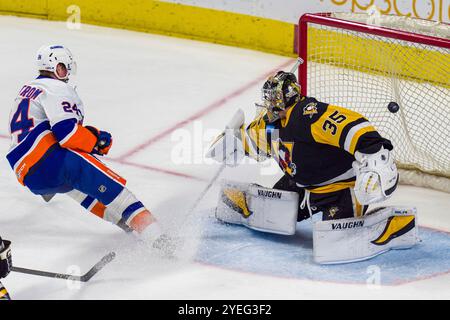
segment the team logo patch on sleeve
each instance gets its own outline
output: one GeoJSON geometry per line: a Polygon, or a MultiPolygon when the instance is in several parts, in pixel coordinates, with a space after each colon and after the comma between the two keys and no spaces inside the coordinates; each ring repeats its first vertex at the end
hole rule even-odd
{"type": "Polygon", "coordinates": [[[371,242],[376,245],[384,245],[388,243],[392,240],[406,233],[414,228],[415,224],[415,217],[412,215],[408,215],[406,216],[393,216],[389,217],[385,228],[379,237],[371,242]]]}
{"type": "Polygon", "coordinates": [[[317,107],[317,103],[315,102],[309,102],[303,109],[303,114],[304,116],[308,116],[311,118],[316,114],[318,113],[317,107]]]}

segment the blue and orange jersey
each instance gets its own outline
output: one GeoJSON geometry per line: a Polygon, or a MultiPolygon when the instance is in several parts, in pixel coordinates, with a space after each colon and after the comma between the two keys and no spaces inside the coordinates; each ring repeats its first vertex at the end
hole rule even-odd
{"type": "Polygon", "coordinates": [[[20,183],[24,184],[24,179],[31,169],[54,148],[60,147],[87,152],[91,152],[96,144],[96,139],[95,135],[82,126],[84,118],[84,109],[83,104],[75,89],[66,83],[52,78],[40,76],[36,79],[24,85],[20,90],[14,102],[9,119],[9,126],[12,144],[7,158],[20,183]]]}

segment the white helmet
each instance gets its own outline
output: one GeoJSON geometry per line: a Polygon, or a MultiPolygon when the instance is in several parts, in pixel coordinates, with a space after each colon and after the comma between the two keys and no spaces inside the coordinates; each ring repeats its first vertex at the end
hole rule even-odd
{"type": "Polygon", "coordinates": [[[47,45],[40,48],[37,53],[37,60],[36,60],[39,71],[48,71],[54,73],[57,78],[61,80],[67,80],[71,74],[76,74],[77,65],[70,50],[62,45],[47,45]],[[56,66],[61,63],[66,67],[67,71],[67,75],[62,78],[56,73],[56,66]]]}

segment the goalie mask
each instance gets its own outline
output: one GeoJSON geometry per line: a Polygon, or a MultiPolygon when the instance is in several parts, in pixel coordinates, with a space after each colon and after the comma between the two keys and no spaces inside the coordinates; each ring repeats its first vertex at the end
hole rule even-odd
{"type": "Polygon", "coordinates": [[[263,104],[258,106],[267,109],[267,113],[271,122],[276,121],[279,117],[278,113],[295,104],[300,98],[300,87],[294,74],[289,72],[279,71],[275,76],[271,76],[264,84],[262,90],[262,96],[263,104]]]}

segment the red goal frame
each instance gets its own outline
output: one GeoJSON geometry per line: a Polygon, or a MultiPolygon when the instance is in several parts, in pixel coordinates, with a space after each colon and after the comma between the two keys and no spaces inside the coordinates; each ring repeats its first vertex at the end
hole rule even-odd
{"type": "Polygon", "coordinates": [[[307,55],[307,48],[308,40],[307,36],[308,32],[308,23],[311,23],[350,30],[370,34],[417,43],[450,49],[450,40],[414,33],[377,26],[335,18],[331,16],[331,13],[320,13],[314,14],[306,13],[300,17],[299,21],[298,44],[297,52],[299,53],[299,57],[303,59],[303,63],[299,65],[298,72],[301,89],[303,95],[307,95],[307,68],[308,64],[307,55]]]}

